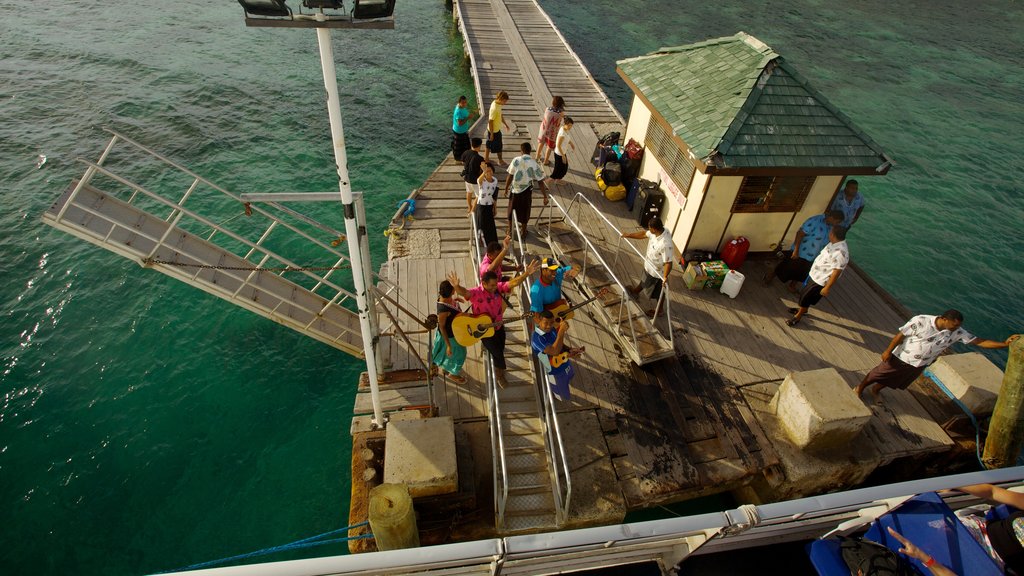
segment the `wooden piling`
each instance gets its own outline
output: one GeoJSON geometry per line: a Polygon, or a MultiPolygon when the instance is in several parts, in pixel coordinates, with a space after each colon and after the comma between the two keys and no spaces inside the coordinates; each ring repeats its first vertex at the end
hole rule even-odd
{"type": "Polygon", "coordinates": [[[370,490],[369,501],[369,522],[379,551],[419,547],[420,544],[412,498],[406,485],[402,484],[382,484],[370,490]]]}
{"type": "Polygon", "coordinates": [[[989,469],[1015,466],[1024,443],[1024,388],[1024,338],[1018,338],[1009,346],[1009,355],[1000,391],[991,420],[983,456],[983,462],[989,469]]]}

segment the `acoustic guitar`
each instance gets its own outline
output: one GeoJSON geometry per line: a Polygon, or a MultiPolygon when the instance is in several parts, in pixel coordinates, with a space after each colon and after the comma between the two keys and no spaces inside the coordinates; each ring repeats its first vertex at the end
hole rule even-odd
{"type": "Polygon", "coordinates": [[[564,299],[551,303],[544,308],[553,313],[555,317],[554,319],[557,325],[564,319],[572,319],[574,315],[573,311],[592,302],[608,293],[608,287],[600,289],[594,296],[582,302],[570,306],[564,299]]]}
{"type": "Polygon", "coordinates": [[[459,314],[453,319],[451,330],[454,338],[462,346],[469,347],[477,343],[482,339],[493,336],[496,328],[507,322],[515,321],[532,316],[532,311],[520,316],[512,318],[505,318],[498,322],[492,322],[489,316],[485,314],[472,315],[466,314],[459,314]]]}

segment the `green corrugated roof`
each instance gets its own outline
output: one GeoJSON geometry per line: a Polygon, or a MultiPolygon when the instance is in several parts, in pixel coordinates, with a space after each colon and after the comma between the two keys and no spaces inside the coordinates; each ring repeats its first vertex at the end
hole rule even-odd
{"type": "Polygon", "coordinates": [[[779,55],[751,35],[741,32],[735,35],[684,46],[663,48],[650,54],[617,62],[619,70],[670,125],[674,133],[689,146],[694,155],[720,168],[771,167],[873,170],[889,160],[882,149],[815,90],[779,55]]]}

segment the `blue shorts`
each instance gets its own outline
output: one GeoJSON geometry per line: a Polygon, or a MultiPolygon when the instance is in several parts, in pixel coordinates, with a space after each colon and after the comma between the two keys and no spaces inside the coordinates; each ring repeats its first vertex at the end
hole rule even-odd
{"type": "Polygon", "coordinates": [[[570,382],[574,376],[574,369],[571,363],[566,363],[567,369],[554,373],[548,374],[547,379],[552,392],[558,401],[567,401],[570,399],[570,382]]]}

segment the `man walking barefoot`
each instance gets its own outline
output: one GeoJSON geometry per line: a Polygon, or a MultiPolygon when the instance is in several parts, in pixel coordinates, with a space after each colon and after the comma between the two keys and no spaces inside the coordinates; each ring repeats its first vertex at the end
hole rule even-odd
{"type": "Polygon", "coordinates": [[[881,356],[882,362],[868,373],[854,391],[859,397],[869,385],[874,384],[870,391],[876,403],[881,403],[880,391],[884,388],[905,389],[918,378],[931,363],[949,346],[958,342],[990,349],[1006,348],[1020,336],[1014,335],[1001,342],[976,337],[962,328],[963,316],[958,310],[951,309],[938,316],[924,315],[915,316],[902,326],[881,356]]]}

